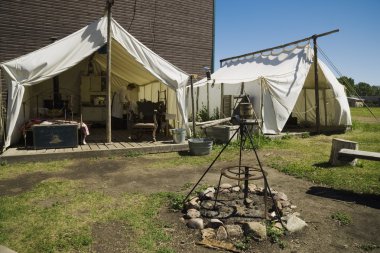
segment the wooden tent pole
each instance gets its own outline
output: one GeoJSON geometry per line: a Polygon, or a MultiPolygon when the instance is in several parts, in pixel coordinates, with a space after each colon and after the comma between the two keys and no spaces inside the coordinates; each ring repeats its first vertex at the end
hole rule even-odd
{"type": "Polygon", "coordinates": [[[317,47],[317,37],[315,36],[313,36],[314,54],[314,72],[315,90],[315,96],[316,114],[316,132],[319,133],[320,133],[320,112],[319,93],[319,89],[318,70],[318,66],[317,47]]]}
{"type": "Polygon", "coordinates": [[[112,53],[111,46],[111,22],[112,14],[111,12],[112,6],[114,2],[113,0],[107,0],[107,72],[106,76],[107,84],[107,111],[106,116],[107,114],[106,123],[106,140],[107,144],[112,142],[111,127],[111,76],[111,51],[112,53]]]}
{"type": "Polygon", "coordinates": [[[192,134],[194,138],[196,137],[195,124],[195,113],[194,98],[193,81],[193,75],[190,75],[191,92],[192,111],[192,126],[193,134],[192,134]]]}

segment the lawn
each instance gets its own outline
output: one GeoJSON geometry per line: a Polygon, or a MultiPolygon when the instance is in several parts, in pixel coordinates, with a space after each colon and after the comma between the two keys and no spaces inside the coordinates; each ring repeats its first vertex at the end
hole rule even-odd
{"type": "MultiPolygon", "coordinates": [[[[269,165],[285,173],[298,177],[307,179],[314,182],[330,186],[336,189],[341,189],[351,191],[358,193],[380,194],[380,177],[379,162],[374,161],[360,160],[355,167],[348,166],[336,167],[332,167],[327,163],[329,159],[331,148],[331,140],[335,137],[355,141],[359,143],[359,149],[369,151],[380,152],[380,122],[376,121],[366,108],[352,108],[353,125],[352,130],[342,134],[329,136],[323,135],[314,136],[302,139],[292,138],[276,141],[266,142],[262,149],[265,152],[275,151],[277,156],[267,161],[269,165]]],[[[380,108],[371,108],[372,111],[380,121],[380,108]]]]}
{"type": "MultiPolygon", "coordinates": [[[[5,245],[19,252],[94,252],[94,242],[99,239],[95,232],[103,224],[116,222],[123,241],[127,239],[129,252],[155,252],[168,253],[176,251],[170,246],[171,237],[165,232],[169,225],[156,217],[162,208],[171,202],[178,204],[179,197],[177,193],[167,192],[161,188],[155,193],[130,193],[112,194],[107,191],[113,182],[106,181],[107,175],[115,169],[106,167],[111,163],[120,166],[121,171],[132,162],[144,161],[140,166],[158,170],[163,167],[184,168],[206,167],[223,147],[216,145],[211,155],[200,157],[185,156],[175,153],[104,158],[87,160],[83,163],[73,160],[19,164],[1,164],[0,169],[0,189],[5,189],[0,194],[0,245],[5,245]],[[102,184],[96,185],[84,181],[80,176],[75,174],[79,166],[90,167],[102,161],[106,170],[96,182],[102,184]],[[4,185],[13,184],[13,191],[8,192],[4,185]],[[20,182],[24,184],[17,187],[20,182]]],[[[357,167],[330,167],[327,163],[330,153],[332,137],[337,137],[359,142],[359,149],[380,152],[380,126],[364,108],[354,108],[352,112],[353,118],[353,130],[341,135],[321,135],[302,138],[288,138],[272,141],[266,140],[262,141],[259,150],[265,164],[285,173],[337,189],[342,189],[356,193],[380,194],[380,171],[378,162],[360,160],[357,167]]],[[[220,159],[227,161],[235,160],[239,150],[237,145],[231,145],[220,159]]],[[[380,118],[380,108],[372,108],[373,112],[380,118]]]]}

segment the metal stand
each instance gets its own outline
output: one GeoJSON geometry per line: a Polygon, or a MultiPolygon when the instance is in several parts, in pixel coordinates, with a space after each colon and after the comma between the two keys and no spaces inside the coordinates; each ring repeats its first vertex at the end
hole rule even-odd
{"type": "MultiPolygon", "coordinates": [[[[257,123],[255,120],[247,119],[243,119],[239,121],[239,127],[224,146],[216,157],[205,171],[201,177],[184,199],[183,203],[187,202],[186,201],[214,164],[239,131],[240,135],[239,166],[233,166],[238,168],[238,171],[234,175],[238,176],[231,179],[237,179],[239,183],[244,180],[244,197],[246,198],[248,195],[248,181],[251,179],[264,179],[264,197],[265,209],[266,209],[266,204],[267,192],[272,199],[273,205],[275,208],[276,217],[285,230],[286,228],[282,222],[280,213],[276,204],[269,185],[267,178],[267,174],[263,168],[255,147],[253,137],[251,133],[248,128],[248,126],[252,126],[257,123]],[[244,145],[247,140],[248,140],[258,162],[259,167],[255,170],[261,173],[260,177],[249,174],[255,169],[248,166],[242,166],[242,153],[244,145]]],[[[214,207],[215,208],[216,203],[218,196],[220,183],[222,176],[227,174],[226,170],[233,168],[234,167],[230,167],[222,170],[218,185],[217,194],[215,198],[214,207]]],[[[267,216],[267,209],[265,211],[265,219],[267,216]]],[[[226,176],[230,178],[232,177],[226,176]]]]}

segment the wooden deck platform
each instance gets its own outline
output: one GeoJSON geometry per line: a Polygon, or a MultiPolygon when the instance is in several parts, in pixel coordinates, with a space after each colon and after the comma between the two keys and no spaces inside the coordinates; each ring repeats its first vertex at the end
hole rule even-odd
{"type": "Polygon", "coordinates": [[[172,137],[160,136],[156,142],[150,141],[148,137],[139,142],[134,142],[129,139],[125,131],[113,131],[112,139],[113,143],[106,143],[105,138],[102,130],[93,130],[90,136],[86,139],[87,144],[83,145],[79,145],[75,148],[40,149],[26,148],[22,146],[9,148],[4,153],[0,155],[0,161],[5,161],[9,163],[20,162],[29,162],[66,159],[75,158],[82,158],[101,157],[119,155],[128,155],[128,153],[158,153],[169,152],[188,151],[188,143],[175,144],[171,138],[172,137]]]}
{"type": "Polygon", "coordinates": [[[155,142],[123,142],[101,143],[89,143],[85,145],[80,145],[76,148],[45,149],[26,149],[22,147],[8,149],[0,156],[0,160],[10,163],[17,162],[30,162],[35,161],[58,160],[71,158],[100,157],[116,155],[126,155],[129,153],[152,153],[173,152],[184,151],[188,150],[188,146],[187,142],[183,144],[175,144],[171,141],[159,141],[155,142]]]}

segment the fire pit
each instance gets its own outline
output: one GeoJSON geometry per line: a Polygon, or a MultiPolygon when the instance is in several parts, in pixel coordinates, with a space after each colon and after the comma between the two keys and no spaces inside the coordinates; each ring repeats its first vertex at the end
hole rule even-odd
{"type": "Polygon", "coordinates": [[[271,191],[275,200],[275,205],[269,197],[264,197],[266,191],[264,187],[260,187],[254,184],[248,184],[248,194],[246,195],[244,187],[227,183],[223,183],[217,187],[209,187],[195,195],[185,202],[183,212],[183,220],[188,228],[200,230],[201,238],[199,244],[209,247],[239,252],[237,245],[248,238],[257,241],[263,241],[274,232],[278,234],[284,234],[286,230],[293,232],[301,230],[307,225],[300,217],[300,213],[296,211],[297,207],[288,198],[285,193],[274,190],[271,191]],[[280,210],[280,222],[275,212],[276,208],[280,210]],[[216,195],[219,190],[219,200],[216,199],[216,195]],[[266,212],[266,206],[270,207],[266,212]]]}
{"type": "Polygon", "coordinates": [[[234,252],[239,252],[238,243],[244,241],[248,238],[258,241],[266,240],[268,235],[282,235],[286,231],[294,232],[303,229],[307,224],[297,216],[301,215],[295,211],[296,206],[291,203],[283,192],[278,192],[270,188],[267,178],[267,174],[264,170],[258,156],[249,127],[258,122],[241,117],[235,119],[239,122],[239,127],[222,149],[185,198],[183,211],[184,215],[183,220],[189,228],[201,230],[202,240],[198,243],[208,247],[220,249],[225,249],[234,252]],[[237,166],[232,166],[221,169],[219,181],[216,187],[209,187],[205,190],[201,191],[196,195],[193,194],[201,181],[211,168],[234,137],[239,131],[240,145],[239,162],[237,166]],[[251,146],[252,150],[255,154],[259,166],[255,167],[242,164],[243,145],[247,140],[251,146]],[[258,187],[250,181],[255,180],[263,180],[263,187],[258,187]],[[227,183],[221,183],[223,177],[237,182],[232,185],[227,183]],[[240,183],[244,183],[243,187],[240,183]]]}

